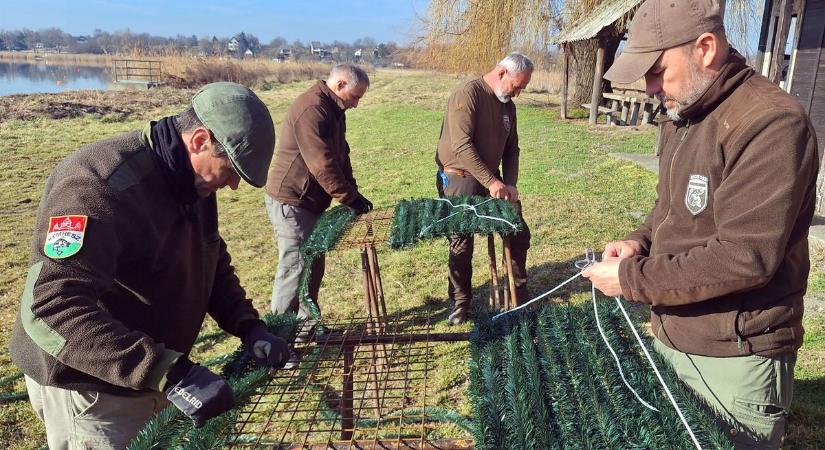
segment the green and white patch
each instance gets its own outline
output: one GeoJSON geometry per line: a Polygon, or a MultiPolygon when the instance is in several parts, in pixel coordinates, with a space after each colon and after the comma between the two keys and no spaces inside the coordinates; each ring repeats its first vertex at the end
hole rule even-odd
{"type": "Polygon", "coordinates": [[[70,257],[78,253],[82,247],[84,239],[87,220],[87,216],[83,215],[71,215],[67,216],[59,216],[50,218],[48,230],[44,246],[44,254],[48,257],[54,259],[62,259],[70,257]]]}

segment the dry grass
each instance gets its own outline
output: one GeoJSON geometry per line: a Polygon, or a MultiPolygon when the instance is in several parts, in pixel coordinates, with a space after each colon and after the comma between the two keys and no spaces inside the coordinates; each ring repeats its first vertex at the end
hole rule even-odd
{"type": "Polygon", "coordinates": [[[547,93],[557,95],[561,92],[563,78],[561,71],[551,70],[542,70],[537,68],[532,75],[530,83],[525,91],[529,93],[547,93]]]}
{"type": "Polygon", "coordinates": [[[269,84],[277,84],[311,79],[326,78],[332,65],[314,62],[289,62],[279,63],[275,61],[264,59],[250,59],[236,60],[221,58],[195,58],[184,56],[164,56],[156,59],[160,60],[164,81],[175,87],[194,87],[216,81],[231,81],[250,86],[257,86],[269,84]]]}

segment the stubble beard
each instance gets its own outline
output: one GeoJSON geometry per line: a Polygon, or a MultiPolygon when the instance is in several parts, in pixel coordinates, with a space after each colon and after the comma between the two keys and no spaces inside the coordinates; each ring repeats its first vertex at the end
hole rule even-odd
{"type": "Polygon", "coordinates": [[[683,109],[699,100],[713,81],[714,77],[709,74],[703,73],[696,62],[691,60],[689,64],[689,76],[683,99],[679,99],[674,96],[659,94],[659,100],[664,104],[668,101],[676,101],[677,105],[672,108],[666,108],[666,113],[669,118],[674,121],[678,121],[682,120],[680,113],[683,109]]]}

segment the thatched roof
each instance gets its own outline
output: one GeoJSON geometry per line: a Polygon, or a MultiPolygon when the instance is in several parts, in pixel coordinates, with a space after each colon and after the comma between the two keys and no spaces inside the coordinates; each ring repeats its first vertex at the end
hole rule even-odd
{"type": "Polygon", "coordinates": [[[550,41],[555,44],[585,40],[595,37],[602,29],[612,24],[621,18],[642,2],[642,0],[606,0],[595,8],[589,13],[581,17],[573,23],[570,24],[555,37],[550,41]]]}

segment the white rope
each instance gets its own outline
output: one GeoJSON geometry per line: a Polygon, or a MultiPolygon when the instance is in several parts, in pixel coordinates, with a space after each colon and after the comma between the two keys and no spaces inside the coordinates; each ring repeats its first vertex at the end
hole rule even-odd
{"type": "Polygon", "coordinates": [[[595,288],[591,283],[592,301],[597,327],[603,340],[616,363],[621,378],[624,383],[642,405],[651,410],[659,412],[659,410],[645,401],[629,383],[624,374],[620,360],[618,356],[610,344],[602,327],[600,321],[597,306],[597,302],[595,288]]]}
{"type": "Polygon", "coordinates": [[[580,274],[583,272],[579,272],[552,289],[544,293],[517,307],[500,313],[492,317],[491,321],[494,322],[504,316],[514,313],[519,310],[524,308],[533,303],[546,297],[577,278],[582,275],[580,274]]]}
{"type": "MultiPolygon", "coordinates": [[[[673,396],[642,340],[637,331],[636,328],[624,307],[618,295],[615,299],[618,306],[622,312],[635,337],[652,367],[654,372],[672,404],[676,410],[679,417],[689,434],[693,442],[697,449],[702,450],[701,446],[673,396]]],[[[594,292],[594,300],[595,298],[595,290],[594,292]]]]}
{"type": "MultiPolygon", "coordinates": [[[[693,443],[698,450],[703,450],[699,442],[663,378],[639,334],[632,320],[625,309],[619,297],[615,297],[618,308],[623,314],[633,334],[654,371],[657,378],[675,409],[681,421],[691,438],[693,443]]],[[[507,315],[515,312],[535,302],[544,298],[580,276],[585,268],[595,263],[596,259],[595,253],[590,249],[586,249],[584,260],[575,262],[576,267],[582,270],[552,289],[513,309],[498,314],[492,317],[491,321],[494,322],[507,315]]],[[[629,383],[624,374],[620,359],[611,346],[601,325],[598,312],[595,286],[591,285],[592,300],[597,327],[602,338],[615,361],[623,382],[641,404],[654,411],[661,412],[645,401],[629,383]]]]}
{"type": "Polygon", "coordinates": [[[443,198],[436,198],[435,200],[446,202],[453,208],[465,208],[436,221],[424,228],[419,233],[419,237],[423,236],[425,232],[440,222],[448,219],[464,211],[472,211],[477,217],[482,218],[504,222],[515,230],[518,230],[518,226],[504,219],[487,215],[479,214],[476,209],[479,206],[495,199],[491,198],[474,205],[464,203],[456,205],[452,203],[449,199],[443,198]]]}

